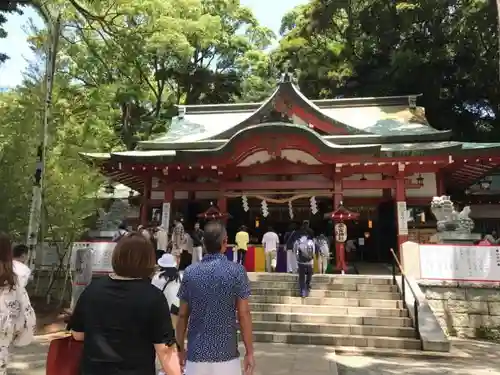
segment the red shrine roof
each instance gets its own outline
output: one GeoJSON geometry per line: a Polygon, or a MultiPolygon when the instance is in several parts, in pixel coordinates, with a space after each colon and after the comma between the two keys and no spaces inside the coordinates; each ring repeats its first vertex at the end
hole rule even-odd
{"type": "Polygon", "coordinates": [[[197,215],[198,218],[209,220],[219,220],[229,218],[232,216],[228,213],[222,212],[216,207],[212,205],[204,212],[197,215]]]}
{"type": "MultiPolygon", "coordinates": [[[[310,100],[302,94],[290,75],[285,73],[273,94],[263,103],[255,103],[179,106],[179,113],[172,121],[166,133],[156,139],[140,142],[136,150],[108,154],[94,153],[83,153],[82,157],[90,163],[119,165],[123,163],[147,165],[221,165],[221,160],[237,164],[239,157],[259,148],[260,144],[248,144],[255,140],[279,143],[279,147],[291,147],[300,148],[303,140],[309,145],[308,151],[327,165],[340,156],[355,161],[372,161],[399,160],[410,157],[443,157],[469,159],[469,164],[450,163],[445,172],[458,185],[465,187],[499,166],[491,157],[492,153],[500,155],[500,143],[473,143],[451,141],[451,131],[432,128],[427,121],[424,108],[416,106],[417,95],[365,98],[310,100]],[[234,154],[243,148],[239,155],[234,154]]],[[[142,184],[140,177],[116,172],[116,180],[131,186],[142,184]]],[[[271,149],[278,146],[267,144],[266,148],[271,149]]]]}
{"type": "Polygon", "coordinates": [[[325,220],[326,219],[331,219],[335,221],[354,220],[358,219],[360,215],[358,212],[355,212],[348,210],[342,203],[337,209],[331,212],[324,215],[325,220]]]}

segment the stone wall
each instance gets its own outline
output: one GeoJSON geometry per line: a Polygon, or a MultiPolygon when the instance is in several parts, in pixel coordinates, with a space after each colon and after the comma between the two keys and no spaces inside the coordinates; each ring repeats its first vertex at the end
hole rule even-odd
{"type": "Polygon", "coordinates": [[[481,335],[479,331],[483,329],[496,329],[500,328],[500,283],[443,282],[420,281],[419,284],[422,291],[425,295],[439,322],[446,333],[452,336],[467,337],[475,338],[481,335]]]}

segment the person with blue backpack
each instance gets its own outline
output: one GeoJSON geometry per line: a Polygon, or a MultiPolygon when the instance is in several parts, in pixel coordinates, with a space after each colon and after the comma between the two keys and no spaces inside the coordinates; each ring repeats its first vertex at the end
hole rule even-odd
{"type": "Polygon", "coordinates": [[[294,252],[296,255],[298,267],[300,294],[302,298],[309,296],[311,288],[311,283],[313,272],[313,268],[315,252],[315,244],[312,238],[308,233],[308,231],[301,231],[301,236],[294,242],[294,252]]]}

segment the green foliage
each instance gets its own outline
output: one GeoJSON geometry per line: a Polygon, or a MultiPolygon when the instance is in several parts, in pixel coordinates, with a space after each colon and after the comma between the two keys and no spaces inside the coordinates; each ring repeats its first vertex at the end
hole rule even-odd
{"type": "MultiPolygon", "coordinates": [[[[9,11],[15,10],[14,5],[32,3],[48,21],[60,13],[63,25],[60,41],[51,120],[46,177],[46,212],[52,236],[56,238],[82,230],[82,219],[94,211],[96,202],[89,200],[101,180],[95,170],[84,165],[77,154],[81,151],[105,151],[134,148],[137,142],[167,131],[176,104],[196,104],[261,101],[270,95],[283,68],[290,67],[297,73],[301,89],[309,98],[330,98],[340,96],[375,96],[423,93],[420,104],[426,107],[429,120],[434,127],[454,129],[456,138],[464,140],[500,139],[500,95],[497,82],[498,68],[497,14],[494,2],[483,0],[423,0],[390,2],[383,0],[313,0],[292,10],[283,17],[280,32],[283,36],[277,48],[270,50],[275,37],[272,31],[258,24],[250,9],[243,7],[238,0],[48,0],[10,2],[9,11]]],[[[0,179],[5,198],[0,203],[0,229],[21,232],[25,230],[34,168],[34,151],[39,140],[43,98],[40,69],[34,69],[22,87],[13,92],[0,94],[0,179]]],[[[47,31],[39,30],[31,37],[32,47],[42,58],[47,42],[47,31]]]]}
{"type": "Polygon", "coordinates": [[[427,0],[388,2],[384,0],[314,0],[307,5],[296,8],[284,16],[281,30],[284,36],[272,57],[279,67],[288,64],[297,72],[301,89],[307,96],[327,98],[339,96],[377,96],[422,93],[420,104],[426,108],[428,119],[435,128],[453,130],[457,139],[466,141],[500,139],[500,95],[498,83],[498,52],[497,13],[494,2],[483,0],[427,0]]]}
{"type": "Polygon", "coordinates": [[[79,2],[85,9],[84,13],[70,3],[63,9],[66,22],[61,45],[61,68],[70,79],[78,81],[84,88],[97,88],[109,94],[104,100],[118,110],[113,127],[128,149],[133,149],[139,140],[147,139],[156,134],[165,132],[171,117],[175,114],[174,105],[231,102],[243,99],[261,98],[270,93],[271,72],[269,68],[269,58],[261,51],[270,46],[275,36],[269,29],[260,26],[249,9],[242,7],[237,0],[171,0],[161,1],[104,0],[97,2],[79,2]]]}
{"type": "Polygon", "coordinates": [[[109,110],[109,106],[95,99],[95,93],[73,86],[62,79],[58,79],[55,84],[53,96],[52,123],[49,139],[49,146],[45,177],[45,209],[47,228],[47,232],[52,239],[69,244],[86,229],[84,219],[94,214],[98,206],[98,202],[95,198],[95,193],[104,180],[97,170],[84,164],[78,152],[91,150],[104,151],[119,147],[120,143],[109,124],[113,117],[109,110]]]}
{"type": "Polygon", "coordinates": [[[500,343],[500,326],[492,327],[480,326],[482,327],[477,328],[476,331],[476,336],[477,338],[489,341],[500,343]]]}
{"type": "Polygon", "coordinates": [[[36,136],[35,125],[40,120],[39,109],[36,104],[32,105],[29,96],[24,92],[8,92],[0,94],[0,179],[2,195],[0,202],[0,230],[18,235],[26,230],[31,192],[31,180],[34,170],[36,136]]]}
{"type": "MultiPolygon", "coordinates": [[[[84,165],[78,153],[83,151],[102,152],[123,149],[133,149],[138,141],[165,132],[175,111],[174,104],[212,103],[263,100],[274,88],[278,72],[274,69],[269,55],[263,51],[270,46],[275,37],[270,30],[259,25],[251,11],[234,0],[140,0],[65,1],[50,0],[42,2],[24,1],[18,3],[31,3],[49,23],[61,13],[62,25],[50,117],[44,195],[44,233],[54,240],[68,243],[85,229],[84,219],[95,212],[97,202],[92,198],[103,180],[96,169],[84,165]]],[[[0,96],[0,179],[4,195],[0,205],[0,229],[23,235],[26,229],[31,195],[36,150],[42,130],[43,98],[43,61],[49,37],[47,30],[33,30],[31,44],[40,60],[32,66],[20,88],[0,96]]]]}
{"type": "MultiPolygon", "coordinates": [[[[69,243],[85,229],[83,219],[93,214],[97,207],[97,201],[92,198],[102,182],[97,170],[84,164],[77,152],[91,150],[104,151],[121,145],[109,124],[112,118],[107,104],[93,98],[93,92],[72,85],[63,78],[57,76],[53,98],[52,115],[45,173],[44,206],[46,228],[44,232],[52,239],[69,243]]],[[[25,84],[22,88],[0,95],[0,178],[3,197],[0,203],[0,229],[19,235],[26,231],[35,163],[35,151],[40,139],[42,117],[43,92],[40,81],[25,84]]]]}

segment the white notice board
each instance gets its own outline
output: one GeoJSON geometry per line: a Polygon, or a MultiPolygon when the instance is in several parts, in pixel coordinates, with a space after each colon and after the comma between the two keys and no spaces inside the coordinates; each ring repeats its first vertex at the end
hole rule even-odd
{"type": "Polygon", "coordinates": [[[72,255],[71,268],[74,269],[76,262],[76,254],[78,250],[83,248],[91,250],[92,256],[92,273],[109,273],[113,272],[112,267],[112,256],[113,250],[117,243],[114,242],[74,242],[72,248],[72,255]]]}
{"type": "Polygon", "coordinates": [[[398,201],[396,207],[397,211],[398,223],[398,234],[401,235],[408,235],[408,218],[407,207],[406,202],[402,201],[404,202],[398,201]]]}
{"type": "Polygon", "coordinates": [[[420,257],[421,279],[447,280],[487,282],[500,282],[500,246],[447,245],[420,245],[420,257]]]}

